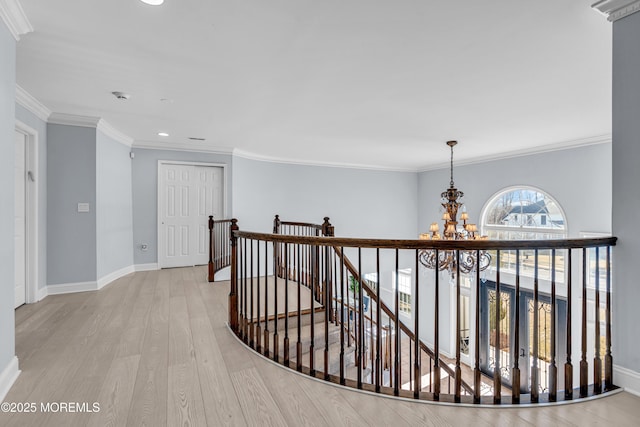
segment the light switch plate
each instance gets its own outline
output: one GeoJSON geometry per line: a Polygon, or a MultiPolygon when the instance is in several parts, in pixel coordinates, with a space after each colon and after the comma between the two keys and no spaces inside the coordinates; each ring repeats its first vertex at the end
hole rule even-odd
{"type": "Polygon", "coordinates": [[[78,203],[77,210],[80,213],[85,213],[90,211],[90,207],[89,203],[78,203]]]}

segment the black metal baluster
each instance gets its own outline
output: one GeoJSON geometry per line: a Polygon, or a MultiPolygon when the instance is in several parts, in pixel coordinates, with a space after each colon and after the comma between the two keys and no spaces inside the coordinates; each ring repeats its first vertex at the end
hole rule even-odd
{"type": "Polygon", "coordinates": [[[290,359],[290,351],[289,328],[289,278],[290,274],[289,261],[289,248],[288,243],[284,243],[284,249],[285,265],[287,266],[287,270],[285,278],[285,299],[284,303],[285,323],[285,333],[283,347],[284,345],[284,363],[288,368],[290,359]]]}
{"type": "Polygon", "coordinates": [[[500,356],[501,338],[500,334],[501,300],[501,295],[500,286],[501,282],[500,275],[500,267],[501,259],[500,250],[496,250],[496,291],[495,302],[496,306],[495,313],[495,336],[494,359],[494,404],[501,404],[501,383],[500,360],[500,356]]]}
{"type": "Polygon", "coordinates": [[[460,300],[461,296],[460,258],[460,251],[456,249],[456,305],[455,303],[456,311],[456,340],[455,381],[454,398],[455,402],[460,402],[461,396],[461,385],[462,375],[460,363],[460,354],[461,350],[460,345],[461,336],[460,331],[461,323],[460,300]]]}
{"type": "Polygon", "coordinates": [[[581,350],[580,373],[580,397],[586,397],[588,394],[588,373],[587,350],[587,249],[583,247],[583,262],[582,305],[582,315],[581,338],[581,350]]]}
{"type": "MultiPolygon", "coordinates": [[[[375,384],[376,392],[380,392],[382,380],[382,362],[381,351],[382,353],[381,342],[382,329],[381,320],[381,297],[380,264],[380,249],[376,248],[376,274],[377,272],[376,281],[376,324],[377,328],[376,333],[376,354],[375,369],[376,373],[375,384]]],[[[373,314],[371,314],[371,315],[373,319],[373,314]]]]}
{"type": "Polygon", "coordinates": [[[551,348],[551,357],[549,369],[549,401],[553,402],[557,401],[557,377],[556,354],[556,277],[556,251],[554,248],[551,252],[552,261],[551,268],[551,340],[550,344],[551,348]]]}
{"type": "MultiPolygon", "coordinates": [[[[439,251],[437,248],[435,251],[436,265],[434,270],[435,274],[435,285],[434,308],[434,371],[432,376],[434,377],[434,387],[433,392],[435,401],[439,400],[441,386],[439,352],[439,288],[440,256],[439,251]]],[[[416,296],[416,300],[414,305],[416,308],[419,304],[419,301],[416,296]]],[[[416,268],[416,276],[418,275],[418,271],[416,268]]]]}
{"type": "Polygon", "coordinates": [[[611,274],[611,253],[611,247],[607,245],[606,252],[606,314],[605,312],[606,320],[606,335],[605,368],[605,391],[609,391],[613,389],[613,366],[611,350],[611,274]]]}
{"type": "Polygon", "coordinates": [[[512,403],[520,403],[520,370],[519,366],[520,332],[520,250],[516,250],[516,274],[515,297],[515,312],[514,343],[514,347],[513,351],[514,365],[512,372],[512,403]]]}
{"type": "Polygon", "coordinates": [[[478,267],[476,271],[476,280],[475,299],[476,303],[475,320],[475,340],[474,375],[474,403],[480,403],[481,399],[481,381],[480,358],[480,273],[480,250],[476,250],[476,260],[478,260],[478,267]]]}
{"type": "Polygon", "coordinates": [[[421,359],[420,355],[421,351],[420,345],[419,326],[419,272],[419,252],[416,248],[415,255],[415,284],[414,325],[415,348],[414,349],[415,353],[414,362],[415,362],[414,373],[415,377],[414,398],[418,399],[422,388],[421,381],[421,359]]]}
{"type": "Polygon", "coordinates": [[[567,304],[566,327],[566,351],[565,374],[565,400],[572,400],[573,396],[573,369],[571,352],[572,354],[572,347],[571,343],[572,339],[572,323],[571,319],[572,313],[572,279],[573,275],[572,270],[572,250],[570,247],[567,251],[567,304]]]}
{"type": "Polygon", "coordinates": [[[595,247],[595,252],[595,319],[594,323],[595,329],[594,333],[595,335],[594,339],[595,343],[594,364],[593,368],[594,370],[594,384],[593,388],[594,394],[600,394],[602,391],[602,363],[600,355],[601,346],[600,341],[601,337],[600,322],[600,270],[599,266],[600,262],[599,255],[599,247],[595,247]]]}
{"type": "Polygon", "coordinates": [[[401,377],[400,374],[401,370],[400,369],[401,333],[399,326],[399,254],[399,250],[395,248],[395,310],[394,329],[395,333],[394,346],[394,362],[393,366],[394,374],[394,395],[399,395],[401,377]]]}
{"type": "Polygon", "coordinates": [[[533,356],[531,368],[531,402],[536,404],[539,400],[539,382],[538,371],[539,349],[539,284],[538,280],[539,268],[539,253],[538,249],[535,249],[534,256],[534,297],[533,320],[533,347],[532,345],[533,356]]]}
{"type": "MultiPolygon", "coordinates": [[[[348,289],[346,284],[345,275],[346,273],[344,267],[344,247],[340,247],[340,296],[341,294],[340,303],[340,374],[340,384],[345,385],[345,337],[344,328],[345,306],[344,302],[345,294],[347,295],[347,311],[348,309],[348,289]]],[[[347,319],[349,318],[349,314],[346,315],[347,319]]]]}

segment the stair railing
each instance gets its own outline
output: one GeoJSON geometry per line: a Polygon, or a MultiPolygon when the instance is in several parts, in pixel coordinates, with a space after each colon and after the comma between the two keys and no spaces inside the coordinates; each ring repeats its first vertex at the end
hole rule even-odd
{"type": "Polygon", "coordinates": [[[282,227],[272,234],[240,231],[235,220],[230,228],[232,269],[229,302],[229,323],[231,328],[247,345],[277,362],[319,378],[357,388],[387,394],[419,399],[491,404],[552,402],[586,397],[615,389],[612,376],[611,333],[611,249],[617,238],[575,239],[535,241],[444,241],[362,239],[282,234],[282,227]],[[456,338],[452,366],[444,362],[440,347],[440,323],[444,312],[439,295],[449,289],[440,274],[425,272],[419,262],[420,250],[440,251],[448,251],[458,258],[469,252],[491,251],[494,263],[486,275],[494,287],[491,291],[499,300],[507,286],[509,269],[515,265],[515,302],[510,301],[510,324],[505,323],[506,312],[499,301],[489,308],[479,295],[486,278],[474,273],[471,292],[476,292],[475,327],[469,343],[475,350],[471,364],[471,387],[462,377],[460,318],[460,271],[455,281],[456,338]],[[410,328],[399,317],[398,278],[400,254],[413,258],[416,274],[414,278],[412,324],[410,328]],[[380,272],[381,251],[395,258],[396,285],[382,279],[380,272]],[[363,250],[374,252],[375,280],[367,281],[362,274],[363,250]],[[493,345],[484,337],[491,363],[479,359],[482,324],[496,337],[493,345]],[[526,297],[533,310],[526,314],[518,311],[526,295],[519,287],[521,281],[532,281],[531,295],[526,297]],[[483,397],[481,377],[485,374],[493,375],[492,395],[483,397]],[[524,336],[532,346],[521,370],[520,345],[524,336]],[[433,343],[428,345],[417,338],[425,327],[433,331],[433,343]],[[382,299],[382,287],[394,290],[391,305],[382,299]],[[518,328],[522,319],[532,322],[528,332],[518,328]],[[580,358],[579,375],[573,375],[573,360],[580,358]],[[532,277],[526,277],[519,270],[524,265],[532,269],[532,277]],[[345,250],[357,254],[355,265],[345,255],[345,250]],[[441,377],[449,377],[449,388],[442,390],[441,377]],[[538,325],[551,321],[550,329],[540,332],[538,325]],[[544,275],[540,257],[551,263],[544,275]],[[357,281],[357,291],[349,291],[349,280],[357,281]],[[587,294],[595,299],[595,307],[587,305],[587,294]],[[549,303],[543,303],[543,291],[551,295],[549,303]],[[533,262],[524,260],[524,252],[532,255],[533,262]],[[564,369],[558,369],[564,349],[564,369]],[[576,318],[581,318],[580,326],[573,328],[576,318]],[[508,387],[504,380],[505,374],[512,380],[508,387]],[[582,269],[573,260],[580,257],[582,269]],[[588,325],[595,318],[595,329],[588,325]],[[548,313],[540,311],[543,304],[548,313]]]}
{"type": "Polygon", "coordinates": [[[213,216],[209,216],[208,224],[209,232],[209,250],[208,273],[208,282],[214,282],[216,272],[226,267],[231,265],[231,255],[230,236],[229,232],[232,219],[215,220],[213,216]]]}

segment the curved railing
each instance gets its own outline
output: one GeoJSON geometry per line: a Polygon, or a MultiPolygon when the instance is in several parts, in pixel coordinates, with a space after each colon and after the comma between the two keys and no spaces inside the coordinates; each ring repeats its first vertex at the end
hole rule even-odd
{"type": "Polygon", "coordinates": [[[251,348],[288,367],[328,381],[385,394],[439,401],[498,404],[550,402],[582,398],[613,390],[611,343],[611,249],[617,238],[574,239],[535,241],[442,241],[335,238],[327,217],[323,225],[289,223],[328,236],[283,234],[283,222],[276,218],[273,234],[241,231],[234,219],[230,228],[231,248],[231,288],[229,298],[229,321],[231,329],[251,348]],[[438,274],[419,263],[423,251],[434,251],[436,260],[443,252],[460,260],[463,255],[489,253],[493,264],[483,272],[444,271],[438,274]],[[410,269],[411,285],[402,284],[401,275],[410,269]],[[575,376],[573,360],[580,360],[575,376]]]}

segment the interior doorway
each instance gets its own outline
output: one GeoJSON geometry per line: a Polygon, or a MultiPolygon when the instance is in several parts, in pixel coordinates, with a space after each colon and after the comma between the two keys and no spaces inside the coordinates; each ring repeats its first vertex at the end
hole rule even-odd
{"type": "Polygon", "coordinates": [[[206,264],[208,260],[208,218],[211,214],[216,218],[222,218],[225,212],[225,193],[224,189],[225,171],[224,166],[211,164],[160,161],[158,169],[158,263],[160,268],[180,267],[206,264]]]}
{"type": "Polygon", "coordinates": [[[23,304],[37,302],[38,252],[38,189],[36,183],[36,173],[38,165],[38,155],[37,146],[38,132],[23,123],[17,121],[14,133],[14,248],[14,281],[15,299],[14,304],[16,308],[23,304]]]}

